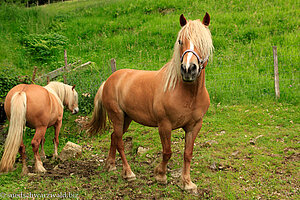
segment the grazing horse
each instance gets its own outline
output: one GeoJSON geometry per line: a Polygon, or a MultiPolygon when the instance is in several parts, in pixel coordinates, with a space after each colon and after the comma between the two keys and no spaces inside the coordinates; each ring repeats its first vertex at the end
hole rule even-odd
{"type": "Polygon", "coordinates": [[[44,148],[45,134],[48,127],[54,126],[55,130],[55,136],[53,140],[54,144],[54,157],[58,156],[57,149],[59,141],[58,136],[62,124],[63,112],[63,104],[74,114],[78,112],[78,95],[74,88],[74,87],[58,82],[50,82],[47,86],[43,87],[38,85],[34,85],[20,84],[11,89],[8,93],[5,100],[5,111],[10,123],[8,133],[5,144],[4,152],[0,164],[0,172],[7,172],[12,170],[18,151],[21,155],[22,161],[22,174],[28,174],[28,169],[26,163],[25,147],[23,143],[23,130],[25,125],[36,130],[36,132],[31,142],[34,154],[35,162],[35,172],[45,172],[39,153],[39,146],[41,143],[41,156],[45,157],[44,148]]]}
{"type": "Polygon", "coordinates": [[[154,172],[156,180],[163,183],[167,182],[166,174],[168,161],[171,156],[171,131],[182,127],[185,132],[184,162],[181,179],[185,190],[189,190],[193,192],[197,192],[197,186],[191,181],[190,174],[190,167],[195,139],[202,126],[203,118],[208,109],[210,102],[209,95],[205,86],[205,68],[208,62],[208,58],[212,54],[213,48],[211,34],[208,28],[210,21],[210,17],[207,12],[202,21],[198,20],[191,21],[187,21],[183,15],[180,16],[180,23],[182,27],[178,34],[174,48],[174,52],[171,61],[158,71],[146,71],[126,69],[122,69],[115,72],[101,85],[94,99],[94,109],[92,117],[87,126],[87,131],[91,134],[95,134],[105,127],[106,121],[106,113],[111,121],[114,130],[111,136],[111,143],[108,157],[106,161],[106,167],[110,170],[116,169],[115,161],[116,149],[120,154],[123,166],[122,177],[129,180],[135,179],[135,175],[132,171],[126,159],[124,151],[124,144],[122,140],[122,136],[127,130],[132,120],[146,126],[154,127],[158,127],[160,137],[163,151],[163,157],[161,163],[155,168],[154,172]]]}

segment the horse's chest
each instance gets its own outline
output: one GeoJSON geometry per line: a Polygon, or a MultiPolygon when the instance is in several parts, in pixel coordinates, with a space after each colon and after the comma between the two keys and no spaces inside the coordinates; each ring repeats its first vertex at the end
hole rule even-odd
{"type": "Polygon", "coordinates": [[[204,99],[188,98],[187,96],[184,98],[178,99],[173,99],[166,103],[164,108],[165,108],[166,115],[170,120],[173,125],[173,128],[177,128],[185,126],[186,124],[195,123],[202,119],[207,110],[209,106],[209,100],[207,101],[204,99]]]}

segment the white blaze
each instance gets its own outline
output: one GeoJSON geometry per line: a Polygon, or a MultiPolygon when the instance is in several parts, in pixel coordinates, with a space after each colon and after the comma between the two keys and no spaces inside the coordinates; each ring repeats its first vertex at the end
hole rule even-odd
{"type": "MultiPolygon", "coordinates": [[[[190,65],[190,61],[193,54],[194,53],[189,52],[187,55],[187,62],[186,66],[186,70],[187,72],[190,65]]],[[[190,42],[190,50],[194,50],[194,46],[191,40],[190,42]]]]}

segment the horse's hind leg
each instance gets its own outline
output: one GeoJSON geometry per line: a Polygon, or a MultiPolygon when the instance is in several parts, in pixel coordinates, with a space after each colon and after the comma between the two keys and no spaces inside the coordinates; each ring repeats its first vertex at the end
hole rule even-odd
{"type": "Polygon", "coordinates": [[[25,146],[23,142],[23,140],[22,140],[19,150],[20,156],[21,154],[22,164],[22,175],[24,175],[28,174],[29,171],[27,167],[26,161],[25,146]]]}
{"type": "Polygon", "coordinates": [[[165,184],[167,183],[167,178],[166,174],[167,170],[167,164],[172,155],[171,146],[171,129],[172,131],[171,124],[168,122],[163,122],[165,123],[160,123],[158,129],[159,127],[159,133],[162,145],[163,151],[163,158],[160,164],[156,167],[154,171],[155,179],[159,182],[165,184]]]}
{"type": "Polygon", "coordinates": [[[55,138],[53,140],[54,146],[54,150],[53,159],[56,159],[58,156],[58,150],[59,138],[59,134],[62,124],[62,120],[59,120],[55,126],[55,138]]]}
{"type": "MultiPolygon", "coordinates": [[[[115,144],[114,134],[112,134],[111,137],[111,143],[108,157],[106,161],[106,167],[108,171],[111,171],[116,170],[115,160],[117,147],[116,142],[115,144]]],[[[123,134],[127,131],[130,124],[132,120],[128,117],[125,117],[124,119],[123,130],[123,134]]]]}
{"type": "Polygon", "coordinates": [[[35,162],[35,171],[38,172],[46,172],[46,170],[43,166],[43,164],[40,157],[39,152],[39,146],[42,140],[45,136],[46,131],[47,127],[38,127],[37,129],[36,127],[36,132],[33,139],[32,138],[32,142],[31,142],[34,154],[35,162]]]}
{"type": "Polygon", "coordinates": [[[40,156],[42,159],[46,159],[46,157],[44,149],[45,137],[41,140],[41,147],[40,156]]]}
{"type": "Polygon", "coordinates": [[[136,177],[134,173],[132,172],[130,167],[127,161],[124,150],[124,143],[122,139],[123,133],[127,130],[129,125],[131,121],[131,119],[127,117],[124,118],[124,114],[123,113],[119,115],[118,116],[117,114],[118,118],[116,117],[112,120],[113,122],[114,131],[111,136],[111,145],[108,158],[107,161],[107,165],[109,170],[115,168],[115,159],[116,149],[117,149],[121,157],[123,166],[122,175],[123,178],[129,180],[134,180],[136,177]]]}

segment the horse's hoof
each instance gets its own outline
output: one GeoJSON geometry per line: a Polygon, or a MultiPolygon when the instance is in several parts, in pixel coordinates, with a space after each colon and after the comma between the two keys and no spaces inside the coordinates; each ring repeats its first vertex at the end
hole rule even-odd
{"type": "Polygon", "coordinates": [[[35,172],[38,173],[45,173],[47,171],[43,166],[41,163],[37,163],[35,166],[35,172]]]}
{"type": "Polygon", "coordinates": [[[129,177],[125,178],[124,179],[129,182],[136,180],[136,177],[134,175],[133,177],[129,177]]]}
{"type": "Polygon", "coordinates": [[[115,163],[111,162],[113,163],[111,163],[107,161],[105,165],[105,169],[106,168],[108,172],[115,171],[117,169],[115,163]]]}
{"type": "Polygon", "coordinates": [[[35,173],[39,174],[46,173],[48,171],[45,169],[38,169],[40,170],[35,170],[35,173]]]}
{"type": "Polygon", "coordinates": [[[130,181],[128,182],[136,180],[136,175],[131,171],[128,173],[127,173],[123,171],[122,176],[125,180],[130,181]]]}
{"type": "Polygon", "coordinates": [[[155,178],[158,183],[166,185],[164,184],[167,184],[167,176],[165,175],[156,175],[155,178]]]}
{"type": "Polygon", "coordinates": [[[59,157],[57,156],[59,155],[54,154],[53,153],[52,160],[56,161],[59,157]]]}
{"type": "Polygon", "coordinates": [[[154,170],[154,175],[157,182],[161,184],[167,184],[167,177],[165,173],[164,174],[160,168],[160,166],[157,166],[154,170]]]}
{"type": "Polygon", "coordinates": [[[21,175],[24,176],[28,175],[29,171],[27,167],[24,167],[23,166],[21,175]]]}
{"type": "Polygon", "coordinates": [[[115,171],[117,170],[116,166],[114,165],[107,165],[106,168],[108,172],[115,171]]]}
{"type": "Polygon", "coordinates": [[[186,191],[195,195],[199,194],[198,193],[197,187],[193,182],[189,182],[191,183],[185,184],[183,182],[183,186],[182,189],[186,191]]]}

